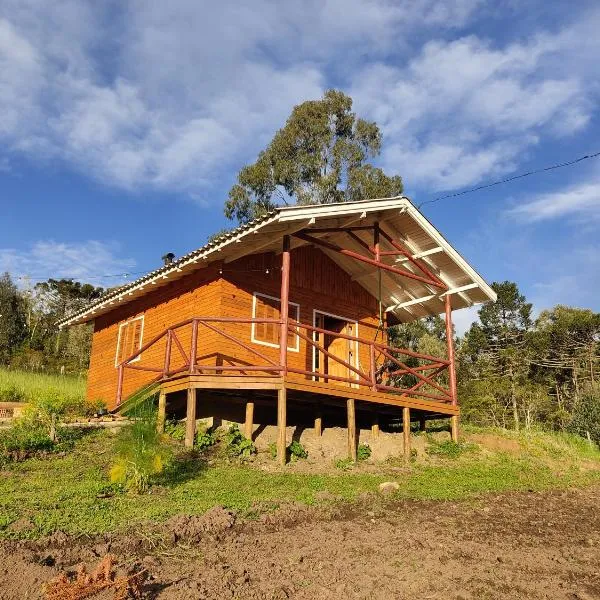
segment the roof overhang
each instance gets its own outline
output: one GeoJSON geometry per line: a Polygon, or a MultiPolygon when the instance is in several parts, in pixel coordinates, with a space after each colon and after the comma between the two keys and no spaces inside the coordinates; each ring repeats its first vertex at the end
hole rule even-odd
{"type": "MultiPolygon", "coordinates": [[[[445,295],[451,294],[452,309],[458,309],[496,299],[496,293],[406,197],[318,205],[280,207],[260,218],[237,228],[174,262],[149,273],[136,281],[108,293],[84,309],[67,317],[59,323],[60,327],[86,322],[174,281],[198,269],[205,268],[217,262],[227,264],[246,255],[262,252],[281,252],[283,236],[314,230],[314,235],[331,244],[360,252],[365,244],[373,245],[372,233],[368,229],[354,230],[352,239],[342,231],[319,233],[319,229],[342,229],[347,227],[368,226],[378,223],[380,227],[410,253],[411,258],[401,255],[382,258],[387,264],[409,271],[415,271],[413,260],[422,264],[446,285],[443,291],[424,282],[397,275],[326,248],[322,250],[355,280],[375,297],[380,298],[386,310],[399,321],[406,322],[443,313],[445,295]]],[[[310,243],[297,237],[292,237],[292,248],[310,243]]]]}

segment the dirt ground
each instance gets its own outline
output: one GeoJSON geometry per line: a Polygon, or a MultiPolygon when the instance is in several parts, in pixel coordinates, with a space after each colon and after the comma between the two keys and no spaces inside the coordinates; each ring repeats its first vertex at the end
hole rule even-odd
{"type": "Polygon", "coordinates": [[[59,533],[41,542],[3,542],[0,546],[0,599],[42,598],[41,586],[62,571],[73,573],[80,561],[92,568],[108,551],[116,557],[124,571],[133,572],[146,568],[145,597],[163,599],[386,599],[502,599],[542,598],[584,600],[600,598],[600,486],[587,489],[539,493],[515,493],[481,497],[467,502],[393,502],[369,495],[356,504],[318,510],[292,504],[253,520],[240,521],[231,513],[218,507],[199,517],[176,516],[165,524],[126,536],[111,536],[90,540],[75,540],[59,533]]]}

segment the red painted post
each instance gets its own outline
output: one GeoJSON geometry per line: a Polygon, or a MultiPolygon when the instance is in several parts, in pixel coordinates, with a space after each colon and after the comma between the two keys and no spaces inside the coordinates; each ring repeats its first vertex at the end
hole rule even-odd
{"type": "Polygon", "coordinates": [[[122,393],[124,373],[124,366],[122,363],[118,368],[118,373],[117,396],[117,403],[116,401],[117,406],[119,406],[121,402],[122,398],[122,393]]]}
{"type": "Polygon", "coordinates": [[[373,391],[377,391],[376,370],[376,366],[375,347],[372,342],[370,345],[370,370],[371,388],[373,391]]]}
{"type": "Polygon", "coordinates": [[[451,294],[445,294],[445,319],[448,359],[449,363],[448,367],[449,373],[449,384],[450,394],[452,398],[452,404],[456,406],[457,402],[456,374],[456,370],[454,349],[453,334],[451,296],[451,294]]]}
{"type": "Polygon", "coordinates": [[[165,355],[163,371],[163,377],[166,378],[169,373],[171,353],[172,339],[171,332],[170,328],[167,332],[165,355]]]}
{"type": "Polygon", "coordinates": [[[288,329],[289,321],[288,317],[289,313],[289,288],[290,266],[290,237],[286,234],[283,238],[282,267],[281,271],[280,320],[281,318],[280,335],[280,365],[282,368],[282,375],[287,374],[287,349],[288,329]]]}
{"type": "Polygon", "coordinates": [[[190,361],[189,370],[190,374],[195,374],[196,362],[197,347],[198,325],[198,321],[194,318],[192,325],[192,334],[190,353],[190,361]]]}

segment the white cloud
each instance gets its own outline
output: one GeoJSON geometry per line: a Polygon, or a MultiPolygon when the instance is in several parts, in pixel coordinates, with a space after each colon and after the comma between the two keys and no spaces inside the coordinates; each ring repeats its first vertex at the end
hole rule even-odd
{"type": "Polygon", "coordinates": [[[437,189],[458,187],[513,169],[522,153],[544,135],[563,136],[586,128],[590,117],[594,62],[584,58],[598,45],[590,34],[598,14],[556,32],[535,34],[527,41],[498,47],[473,35],[449,41],[444,40],[474,19],[484,4],[479,0],[430,0],[390,2],[386,0],[306,0],[289,4],[260,0],[247,4],[226,0],[217,4],[192,0],[173,0],[168,2],[88,3],[77,0],[4,0],[0,17],[0,139],[6,156],[17,152],[38,159],[63,161],[108,184],[131,190],[158,189],[199,195],[213,180],[255,156],[285,119],[292,105],[319,96],[332,78],[357,98],[357,109],[378,120],[387,136],[383,165],[402,174],[409,184],[437,189]],[[440,38],[418,47],[426,35],[440,38]]]}
{"type": "MultiPolygon", "coordinates": [[[[577,65],[573,58],[579,54],[581,22],[566,27],[560,35],[538,34],[524,42],[512,43],[500,47],[472,35],[452,41],[433,41],[425,44],[417,56],[404,65],[396,66],[381,63],[366,65],[356,79],[352,91],[360,111],[367,113],[381,125],[388,142],[384,147],[383,162],[387,169],[401,173],[410,185],[431,190],[454,189],[476,183],[492,176],[512,171],[526,152],[540,141],[542,136],[550,139],[574,134],[587,126],[591,118],[594,96],[597,92],[597,76],[588,61],[577,65]],[[556,69],[548,69],[549,64],[557,65],[556,69]]],[[[600,25],[600,12],[587,17],[600,25]]]]}
{"type": "Polygon", "coordinates": [[[29,281],[34,284],[38,281],[50,278],[71,278],[104,287],[110,287],[121,284],[127,279],[124,274],[132,271],[135,267],[135,261],[130,258],[123,258],[119,256],[120,249],[118,244],[92,240],[79,243],[68,243],[49,240],[40,240],[32,245],[28,250],[17,250],[13,248],[0,248],[0,272],[8,271],[22,283],[29,281]]]}
{"type": "Polygon", "coordinates": [[[534,196],[533,198],[509,210],[508,215],[522,221],[533,222],[566,217],[588,218],[592,216],[600,216],[600,178],[596,181],[579,183],[561,190],[534,196]]]}

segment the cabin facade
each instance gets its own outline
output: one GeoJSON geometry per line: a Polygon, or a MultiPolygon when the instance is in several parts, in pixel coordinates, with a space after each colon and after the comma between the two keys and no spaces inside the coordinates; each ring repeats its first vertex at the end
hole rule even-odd
{"type": "Polygon", "coordinates": [[[314,426],[317,432],[330,423],[348,425],[350,457],[356,453],[356,423],[369,422],[373,428],[401,419],[405,432],[413,419],[449,417],[455,436],[459,411],[452,337],[452,310],[495,299],[495,293],[405,197],[327,205],[286,207],[278,209],[113,292],[63,321],[63,325],[93,321],[94,327],[88,382],[88,400],[104,399],[110,410],[117,410],[150,385],[159,390],[159,423],[164,423],[165,415],[186,412],[188,445],[193,444],[196,417],[212,416],[245,422],[245,433],[250,438],[255,424],[278,424],[278,457],[285,461],[286,425],[292,423],[314,426]],[[386,331],[390,325],[444,313],[448,335],[445,356],[435,357],[389,345],[386,331]]]}

